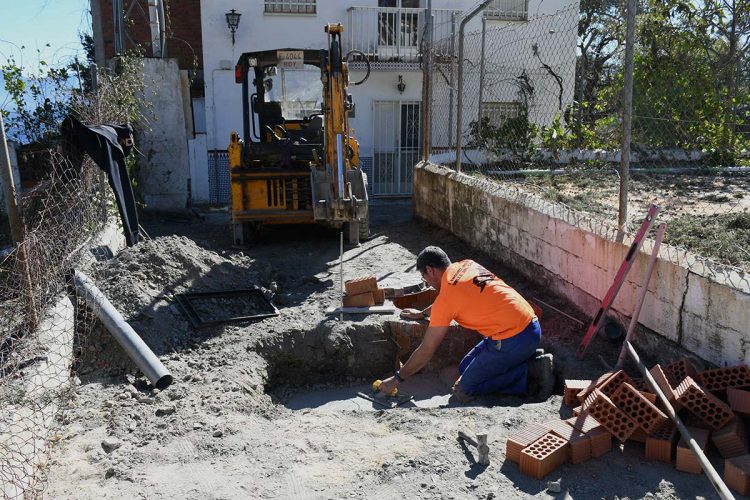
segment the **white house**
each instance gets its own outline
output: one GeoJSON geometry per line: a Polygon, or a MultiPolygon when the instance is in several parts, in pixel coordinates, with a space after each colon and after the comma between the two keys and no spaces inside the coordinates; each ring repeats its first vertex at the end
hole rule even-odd
{"type": "MultiPolygon", "coordinates": [[[[209,159],[208,170],[191,168],[194,202],[221,202],[228,199],[228,173],[225,154],[230,132],[242,130],[241,86],[235,83],[234,66],[242,53],[263,50],[286,48],[320,49],[326,47],[327,39],[324,26],[329,23],[344,23],[344,51],[360,50],[370,62],[371,74],[364,84],[349,88],[356,107],[350,123],[359,141],[363,168],[368,172],[373,196],[406,195],[411,193],[411,168],[418,159],[420,140],[420,109],[422,97],[422,71],[418,53],[424,30],[427,0],[357,0],[355,5],[351,0],[202,0],[200,4],[205,88],[205,145],[209,159]],[[242,15],[234,35],[228,29],[226,14],[233,9],[242,15]]],[[[570,4],[570,0],[495,0],[486,13],[488,26],[526,22],[529,15],[552,13],[570,4]]],[[[461,15],[478,4],[477,0],[431,0],[436,39],[444,38],[457,30],[461,15]]],[[[287,73],[284,80],[288,84],[306,80],[310,82],[307,95],[298,95],[302,107],[312,105],[319,80],[313,75],[287,73]]],[[[361,55],[350,63],[351,81],[358,81],[365,75],[361,55]]],[[[466,32],[481,30],[482,21],[480,14],[467,25],[466,32]]],[[[570,69],[575,65],[575,39],[570,42],[570,69]]],[[[286,92],[285,88],[275,87],[274,92],[286,92]]],[[[203,152],[191,151],[193,158],[203,152]]]]}

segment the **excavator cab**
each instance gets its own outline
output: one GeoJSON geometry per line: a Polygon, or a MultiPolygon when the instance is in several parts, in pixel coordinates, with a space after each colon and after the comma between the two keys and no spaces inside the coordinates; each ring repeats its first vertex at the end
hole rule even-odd
{"type": "Polygon", "coordinates": [[[353,108],[352,97],[348,94],[349,78],[346,57],[341,54],[342,24],[329,24],[325,29],[328,34],[328,48],[323,50],[300,49],[281,49],[245,53],[240,56],[235,69],[235,81],[242,86],[243,136],[234,131],[230,135],[229,154],[231,185],[231,211],[235,244],[242,245],[252,240],[264,225],[310,223],[323,224],[337,228],[345,226],[348,241],[354,245],[369,235],[367,180],[360,167],[357,140],[348,123],[348,114],[353,108]]]}

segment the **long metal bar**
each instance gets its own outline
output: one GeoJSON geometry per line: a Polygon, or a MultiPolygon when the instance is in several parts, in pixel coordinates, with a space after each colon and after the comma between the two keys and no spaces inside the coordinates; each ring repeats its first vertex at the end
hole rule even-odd
{"type": "Polygon", "coordinates": [[[627,340],[623,343],[628,352],[638,367],[643,377],[648,383],[653,392],[658,396],[668,415],[674,422],[682,437],[688,444],[692,450],[709,480],[719,496],[723,499],[734,499],[733,495],[728,488],[696,442],[675,411],[673,407],[641,360],[631,342],[627,340]]]}
{"type": "Polygon", "coordinates": [[[432,0],[428,0],[425,15],[425,30],[422,42],[423,79],[422,94],[422,108],[421,112],[422,120],[421,138],[422,142],[421,147],[421,159],[426,162],[429,157],[431,128],[430,125],[430,108],[431,68],[433,35],[432,0]]]}
{"type": "Polygon", "coordinates": [[[468,22],[480,12],[486,8],[493,0],[485,0],[465,17],[461,20],[459,31],[458,49],[457,108],[456,133],[456,146],[455,171],[461,172],[461,153],[462,131],[462,104],[463,97],[462,93],[463,87],[463,68],[464,46],[464,39],[465,27],[468,22]]]}
{"type": "Polygon", "coordinates": [[[477,122],[477,137],[481,138],[482,120],[483,91],[485,76],[485,61],[486,39],[486,17],[483,16],[482,21],[481,51],[480,58],[480,75],[478,101],[477,122]]]}
{"type": "Polygon", "coordinates": [[[17,199],[17,193],[12,171],[10,160],[9,150],[7,142],[2,114],[0,112],[0,176],[2,180],[4,188],[5,206],[12,237],[13,243],[17,245],[23,241],[25,231],[18,207],[17,199]]]}
{"type": "Polygon", "coordinates": [[[623,112],[620,175],[618,221],[618,242],[622,241],[627,230],[627,207],[629,176],[631,131],[632,123],[632,110],[635,28],[637,4],[636,0],[627,0],[627,18],[626,41],[623,93],[623,112]]]}
{"type": "Polygon", "coordinates": [[[77,293],[102,322],[107,329],[124,349],[128,355],[154,386],[159,389],[164,389],[172,383],[173,377],[157,357],[105,296],[87,276],[78,270],[74,272],[74,284],[77,293]]]}
{"type": "MultiPolygon", "coordinates": [[[[641,280],[641,288],[639,292],[626,336],[626,341],[632,341],[635,329],[637,325],[639,316],[648,290],[648,285],[658,256],[659,248],[663,240],[666,228],[666,223],[661,223],[658,227],[655,242],[648,263],[641,280]]],[[[624,364],[626,356],[626,349],[623,345],[614,370],[619,370],[624,364]]]]}
{"type": "Polygon", "coordinates": [[[453,133],[454,125],[453,127],[455,84],[455,63],[454,59],[455,55],[456,21],[456,13],[451,13],[451,40],[450,49],[451,67],[449,83],[449,106],[448,129],[448,144],[449,148],[453,148],[453,133]]]}

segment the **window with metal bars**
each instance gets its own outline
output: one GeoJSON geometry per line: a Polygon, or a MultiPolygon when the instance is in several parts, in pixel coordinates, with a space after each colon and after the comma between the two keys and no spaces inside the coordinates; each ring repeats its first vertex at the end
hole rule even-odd
{"type": "Polygon", "coordinates": [[[299,14],[316,14],[316,0],[265,0],[265,13],[299,14]]]}
{"type": "Polygon", "coordinates": [[[528,0],[493,0],[485,10],[484,15],[487,19],[498,20],[524,20],[528,19],[528,0]]]}
{"type": "Polygon", "coordinates": [[[520,103],[516,102],[482,102],[482,117],[488,119],[490,124],[496,127],[501,127],[509,119],[518,117],[520,113],[521,109],[520,103]]]}

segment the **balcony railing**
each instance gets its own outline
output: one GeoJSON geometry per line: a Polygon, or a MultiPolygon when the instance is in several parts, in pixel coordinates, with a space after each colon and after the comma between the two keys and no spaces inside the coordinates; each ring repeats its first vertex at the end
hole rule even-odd
{"type": "Polygon", "coordinates": [[[494,20],[528,20],[528,0],[495,0],[489,4],[484,14],[487,19],[494,20]]]}
{"type": "MultiPolygon", "coordinates": [[[[365,54],[373,69],[418,69],[421,58],[422,41],[425,34],[425,10],[416,8],[364,7],[349,7],[348,12],[348,50],[358,50],[365,54]]],[[[442,9],[433,9],[434,28],[433,39],[438,40],[448,37],[456,31],[461,11],[442,9]]],[[[354,65],[362,62],[362,57],[355,56],[351,60],[354,65]]]]}

